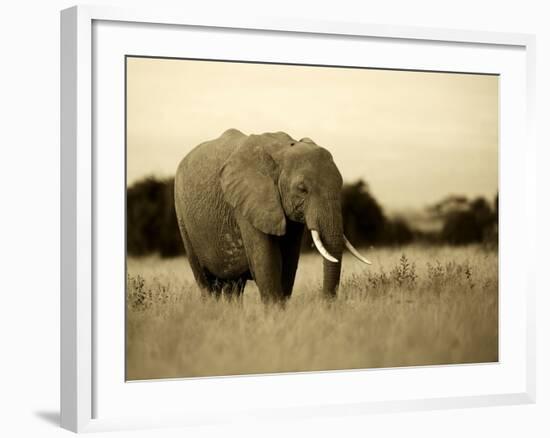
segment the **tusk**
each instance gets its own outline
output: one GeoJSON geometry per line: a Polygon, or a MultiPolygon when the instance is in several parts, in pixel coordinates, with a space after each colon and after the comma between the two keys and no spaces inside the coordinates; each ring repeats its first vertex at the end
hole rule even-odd
{"type": "Polygon", "coordinates": [[[361,255],[356,248],[355,249],[352,245],[344,235],[344,239],[345,245],[348,249],[355,257],[361,261],[366,264],[371,265],[372,263],[361,255]]]}
{"type": "Polygon", "coordinates": [[[311,230],[311,234],[316,248],[323,257],[327,260],[334,263],[338,263],[338,260],[335,258],[327,251],[322,242],[318,231],[316,230],[311,230]]]}

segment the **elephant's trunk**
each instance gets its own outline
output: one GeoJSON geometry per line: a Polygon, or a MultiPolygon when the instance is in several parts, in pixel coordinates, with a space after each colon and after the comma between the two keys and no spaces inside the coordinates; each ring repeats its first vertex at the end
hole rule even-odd
{"type": "Polygon", "coordinates": [[[340,279],[342,255],[344,244],[342,217],[340,202],[334,202],[327,207],[317,210],[318,216],[314,217],[306,214],[306,221],[309,228],[318,232],[323,249],[332,257],[327,257],[323,254],[323,292],[326,297],[333,297],[336,295],[340,279]]]}

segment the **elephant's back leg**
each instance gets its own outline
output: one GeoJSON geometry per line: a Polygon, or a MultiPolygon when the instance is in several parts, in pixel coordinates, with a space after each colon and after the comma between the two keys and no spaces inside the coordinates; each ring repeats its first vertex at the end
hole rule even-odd
{"type": "Polygon", "coordinates": [[[237,300],[241,300],[248,278],[244,276],[230,280],[226,279],[221,279],[212,275],[207,271],[205,272],[209,285],[208,289],[212,296],[218,299],[224,296],[228,301],[237,300]]]}
{"type": "Polygon", "coordinates": [[[212,274],[201,265],[190,240],[183,220],[179,220],[178,222],[187,257],[195,279],[198,285],[203,291],[207,291],[216,298],[220,298],[223,293],[229,300],[235,297],[239,298],[243,293],[247,278],[245,277],[229,280],[221,279],[212,274]]]}
{"type": "Polygon", "coordinates": [[[239,300],[241,299],[248,279],[244,276],[233,280],[227,281],[225,286],[223,290],[224,295],[226,296],[228,300],[239,300]]]}
{"type": "Polygon", "coordinates": [[[184,244],[185,251],[195,279],[198,285],[202,289],[206,289],[212,292],[212,286],[211,281],[208,277],[207,274],[201,266],[198,259],[196,254],[193,249],[192,245],[186,230],[185,225],[182,219],[178,217],[178,222],[181,236],[184,244]]]}

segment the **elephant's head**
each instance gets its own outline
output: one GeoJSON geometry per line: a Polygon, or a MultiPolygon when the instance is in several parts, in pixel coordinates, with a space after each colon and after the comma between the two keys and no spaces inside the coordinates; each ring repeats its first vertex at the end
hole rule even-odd
{"type": "Polygon", "coordinates": [[[306,137],[297,141],[284,133],[251,135],[243,143],[228,159],[221,171],[221,185],[226,201],[258,229],[266,233],[279,236],[285,234],[287,220],[303,223],[311,233],[316,248],[324,258],[324,274],[323,289],[325,294],[331,296],[335,295],[339,284],[343,247],[347,246],[353,254],[365,263],[371,263],[359,255],[344,236],[341,203],[342,177],[329,152],[306,137]]]}

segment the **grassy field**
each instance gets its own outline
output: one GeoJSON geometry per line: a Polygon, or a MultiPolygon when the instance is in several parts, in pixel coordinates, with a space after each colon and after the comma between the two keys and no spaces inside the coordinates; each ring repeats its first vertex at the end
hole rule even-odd
{"type": "Polygon", "coordinates": [[[400,249],[375,249],[367,252],[374,265],[366,267],[347,254],[344,259],[342,280],[336,301],[328,302],[320,298],[322,271],[320,255],[312,254],[302,256],[292,297],[284,309],[263,306],[254,282],[247,283],[242,303],[202,298],[185,259],[140,258],[128,260],[127,295],[127,376],[128,380],[141,379],[366,368],[422,365],[491,362],[498,360],[498,254],[475,246],[458,248],[413,246],[400,249]]]}

